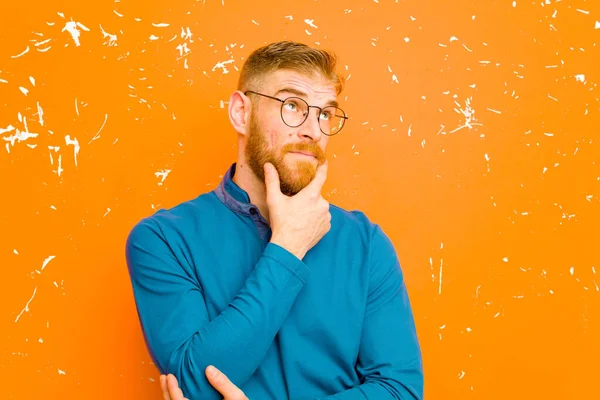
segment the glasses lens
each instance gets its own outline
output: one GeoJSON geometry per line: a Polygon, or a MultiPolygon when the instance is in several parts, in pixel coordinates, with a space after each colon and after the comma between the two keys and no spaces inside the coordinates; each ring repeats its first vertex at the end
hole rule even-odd
{"type": "Polygon", "coordinates": [[[328,135],[334,135],[339,132],[342,128],[344,124],[345,120],[345,113],[340,109],[336,107],[331,106],[323,109],[319,117],[319,124],[322,131],[323,132],[328,135]]]}
{"type": "Polygon", "coordinates": [[[308,111],[308,104],[303,100],[299,98],[292,97],[285,100],[282,106],[281,114],[284,121],[288,126],[296,127],[302,124],[306,118],[308,111]]]}

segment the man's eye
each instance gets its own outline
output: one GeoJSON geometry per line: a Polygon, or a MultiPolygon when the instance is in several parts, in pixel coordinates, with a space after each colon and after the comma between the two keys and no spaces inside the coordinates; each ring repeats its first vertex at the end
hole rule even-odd
{"type": "Polygon", "coordinates": [[[286,103],[285,106],[288,110],[292,111],[296,111],[297,107],[296,104],[289,102],[291,103],[286,103]]]}
{"type": "Polygon", "coordinates": [[[320,117],[320,119],[325,120],[329,120],[331,118],[331,114],[328,112],[321,112],[320,117]]]}

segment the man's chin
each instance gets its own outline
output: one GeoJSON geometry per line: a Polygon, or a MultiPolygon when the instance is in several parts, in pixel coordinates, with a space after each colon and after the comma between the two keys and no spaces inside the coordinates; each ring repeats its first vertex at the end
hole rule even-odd
{"type": "Polygon", "coordinates": [[[300,176],[295,172],[292,176],[288,175],[280,177],[283,184],[282,186],[288,191],[287,195],[293,195],[299,192],[307,186],[311,182],[315,175],[315,174],[304,174],[300,176]]]}

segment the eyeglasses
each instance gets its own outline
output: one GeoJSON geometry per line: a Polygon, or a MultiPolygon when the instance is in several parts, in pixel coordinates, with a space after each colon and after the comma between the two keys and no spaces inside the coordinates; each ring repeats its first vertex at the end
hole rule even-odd
{"type": "Polygon", "coordinates": [[[304,99],[297,97],[289,97],[283,100],[275,97],[252,91],[245,91],[244,95],[251,93],[278,101],[282,103],[281,108],[281,117],[284,123],[290,127],[297,127],[303,124],[308,118],[310,108],[315,108],[319,110],[317,118],[320,129],[322,133],[328,136],[332,136],[338,133],[343,127],[345,122],[348,118],[343,110],[334,106],[321,107],[309,105],[304,99]]]}

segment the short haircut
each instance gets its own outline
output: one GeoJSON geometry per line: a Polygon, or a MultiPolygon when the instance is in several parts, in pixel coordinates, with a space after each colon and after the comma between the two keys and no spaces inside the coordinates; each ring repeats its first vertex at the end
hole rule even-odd
{"type": "Polygon", "coordinates": [[[338,95],[342,92],[344,85],[344,78],[336,72],[336,55],[330,51],[313,48],[301,43],[289,41],[279,41],[259,48],[252,52],[243,65],[238,82],[238,90],[242,91],[259,89],[269,74],[281,69],[289,69],[308,76],[318,73],[332,82],[338,95]]]}

